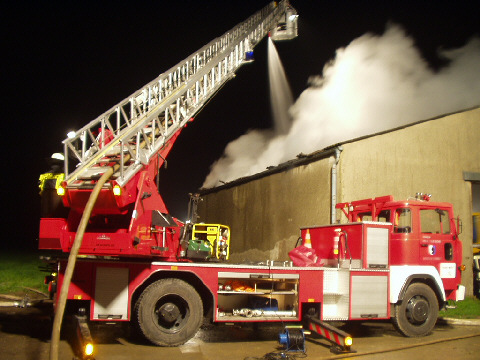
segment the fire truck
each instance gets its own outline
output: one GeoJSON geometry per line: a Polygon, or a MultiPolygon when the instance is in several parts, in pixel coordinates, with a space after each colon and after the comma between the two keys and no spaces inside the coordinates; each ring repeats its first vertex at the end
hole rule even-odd
{"type": "Polygon", "coordinates": [[[338,204],[346,217],[346,224],[304,227],[300,231],[302,245],[292,250],[290,262],[269,261],[253,264],[235,264],[228,262],[230,234],[228,226],[218,224],[184,223],[170,215],[158,190],[158,173],[181,131],[226,82],[233,77],[240,66],[252,60],[254,46],[269,33],[274,40],[287,40],[297,36],[297,14],[287,1],[270,4],[222,36],[214,40],[64,140],[64,178],[54,186],[63,203],[62,216],[40,218],[39,248],[66,255],[54,258],[56,276],[51,279],[52,291],[65,291],[69,308],[83,312],[86,319],[93,322],[132,322],[151,343],[163,346],[178,346],[194,336],[205,318],[217,323],[264,322],[296,323],[307,320],[307,327],[347,350],[351,344],[349,336],[326,322],[374,319],[391,319],[402,334],[409,336],[422,336],[432,331],[440,308],[450,300],[463,300],[464,288],[460,283],[462,250],[451,204],[427,201],[429,197],[396,201],[390,196],[338,204]],[[70,282],[66,280],[73,253],[76,262],[70,282]]]}

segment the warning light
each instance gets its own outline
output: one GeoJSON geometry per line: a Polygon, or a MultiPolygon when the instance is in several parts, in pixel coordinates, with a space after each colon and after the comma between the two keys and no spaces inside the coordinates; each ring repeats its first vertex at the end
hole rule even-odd
{"type": "Polygon", "coordinates": [[[459,270],[461,271],[465,271],[466,270],[466,266],[463,264],[459,266],[459,270]]]}
{"type": "Polygon", "coordinates": [[[113,188],[113,194],[116,196],[120,196],[122,192],[122,190],[120,186],[119,185],[115,185],[113,188]]]}
{"type": "Polygon", "coordinates": [[[345,346],[351,346],[353,343],[353,339],[350,337],[346,337],[345,340],[345,346]]]}
{"type": "Polygon", "coordinates": [[[56,191],[57,191],[57,195],[62,196],[66,195],[65,194],[65,188],[63,186],[59,186],[56,191]]]}
{"type": "Polygon", "coordinates": [[[86,356],[90,356],[92,355],[94,351],[94,347],[92,343],[87,343],[84,347],[84,355],[86,356]]]}

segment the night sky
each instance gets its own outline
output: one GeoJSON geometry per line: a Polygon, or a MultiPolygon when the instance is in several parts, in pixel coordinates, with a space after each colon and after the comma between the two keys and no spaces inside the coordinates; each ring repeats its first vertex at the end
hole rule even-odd
{"type": "MultiPolygon", "coordinates": [[[[176,0],[169,2],[163,1],[109,2],[91,1],[3,2],[0,8],[0,22],[2,29],[2,137],[7,142],[3,148],[2,193],[4,198],[2,247],[34,247],[38,235],[39,201],[37,182],[39,174],[49,169],[45,160],[54,152],[62,151],[62,141],[69,130],[79,128],[212,40],[230,29],[266,5],[269,1],[198,1],[176,0]]],[[[334,57],[336,49],[348,45],[351,41],[367,32],[381,34],[389,21],[404,27],[434,69],[444,64],[436,55],[439,48],[460,47],[475,34],[480,35],[480,3],[473,1],[315,1],[300,0],[291,2],[299,14],[299,37],[293,41],[276,44],[296,99],[306,87],[309,76],[321,74],[324,64],[334,57]]],[[[267,43],[265,39],[255,48],[255,62],[242,67],[235,78],[224,87],[181,134],[168,159],[168,168],[162,171],[160,190],[171,213],[181,219],[185,218],[189,192],[196,191],[202,184],[212,163],[221,156],[227,143],[253,128],[265,129],[271,126],[267,71],[267,43]]]]}

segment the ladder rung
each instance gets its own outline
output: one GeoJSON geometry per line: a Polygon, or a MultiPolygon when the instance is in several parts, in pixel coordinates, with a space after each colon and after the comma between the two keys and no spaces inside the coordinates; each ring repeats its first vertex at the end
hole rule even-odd
{"type": "MultiPolygon", "coordinates": [[[[104,154],[107,156],[111,156],[118,155],[121,153],[121,147],[119,146],[115,146],[104,154]]],[[[123,152],[126,153],[128,152],[128,149],[125,147],[124,146],[123,152]]]]}

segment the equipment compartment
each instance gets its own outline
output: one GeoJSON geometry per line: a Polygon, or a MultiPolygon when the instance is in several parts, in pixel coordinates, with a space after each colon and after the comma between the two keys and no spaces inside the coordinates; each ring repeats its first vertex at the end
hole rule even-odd
{"type": "Polygon", "coordinates": [[[217,293],[217,321],[232,321],[239,320],[243,321],[288,320],[298,320],[298,292],[299,274],[244,273],[219,273],[218,281],[219,285],[217,293]]]}

